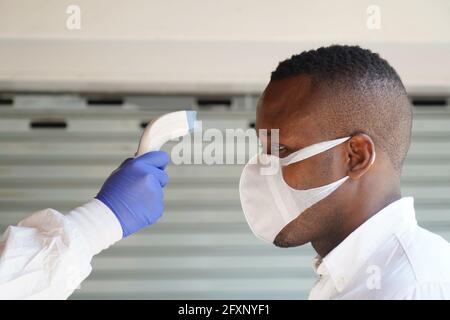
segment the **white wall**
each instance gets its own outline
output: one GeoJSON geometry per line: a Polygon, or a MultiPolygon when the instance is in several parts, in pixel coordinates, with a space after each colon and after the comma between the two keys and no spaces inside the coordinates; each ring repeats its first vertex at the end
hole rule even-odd
{"type": "Polygon", "coordinates": [[[263,88],[271,71],[278,61],[303,50],[331,43],[357,43],[381,52],[398,70],[410,90],[450,92],[450,0],[418,1],[361,0],[331,1],[298,1],[238,0],[218,1],[198,0],[194,1],[142,0],[117,1],[105,0],[0,0],[0,90],[137,91],[141,92],[158,91],[174,92],[193,91],[216,92],[220,91],[257,92],[263,88]],[[66,29],[66,9],[71,3],[81,7],[81,30],[66,29]],[[372,4],[378,5],[381,11],[381,30],[371,30],[366,27],[367,9],[372,4]]]}

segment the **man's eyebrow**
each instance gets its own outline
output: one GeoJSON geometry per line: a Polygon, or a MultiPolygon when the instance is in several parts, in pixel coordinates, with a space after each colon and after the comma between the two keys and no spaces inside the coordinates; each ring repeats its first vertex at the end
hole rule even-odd
{"type": "MultiPolygon", "coordinates": [[[[276,143],[278,146],[282,146],[292,150],[294,150],[292,149],[299,150],[304,148],[303,144],[302,146],[297,146],[294,148],[290,145],[288,144],[282,143],[279,141],[280,142],[276,143]]],[[[278,129],[261,129],[259,130],[264,130],[265,132],[266,137],[270,137],[271,135],[271,130],[280,130],[278,129]]],[[[259,134],[258,135],[259,137],[259,134]]]]}
{"type": "Polygon", "coordinates": [[[272,129],[262,129],[266,131],[267,136],[270,136],[271,134],[271,130],[278,130],[278,136],[279,134],[279,129],[274,129],[276,128],[272,129]]]}

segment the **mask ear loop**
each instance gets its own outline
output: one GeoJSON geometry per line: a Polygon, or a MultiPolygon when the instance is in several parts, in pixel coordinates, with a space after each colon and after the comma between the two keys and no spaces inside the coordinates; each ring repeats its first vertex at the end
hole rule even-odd
{"type": "Polygon", "coordinates": [[[291,164],[308,158],[321,153],[330,149],[352,138],[350,136],[346,137],[322,142],[308,146],[293,153],[284,158],[280,158],[280,162],[281,166],[286,166],[291,164]]]}
{"type": "Polygon", "coordinates": [[[373,151],[370,162],[370,166],[372,166],[374,164],[376,157],[375,145],[373,151]]]}

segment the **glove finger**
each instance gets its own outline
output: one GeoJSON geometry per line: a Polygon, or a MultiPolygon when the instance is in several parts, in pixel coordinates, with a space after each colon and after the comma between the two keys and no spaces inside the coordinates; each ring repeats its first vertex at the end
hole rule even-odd
{"type": "Polygon", "coordinates": [[[141,162],[150,165],[163,169],[166,167],[170,159],[168,154],[166,152],[162,151],[153,151],[144,154],[136,158],[135,157],[135,161],[141,162]]]}
{"type": "Polygon", "coordinates": [[[153,166],[149,166],[145,165],[146,169],[148,169],[148,173],[156,177],[162,187],[163,187],[167,184],[169,179],[167,173],[163,170],[156,168],[153,166]]]}

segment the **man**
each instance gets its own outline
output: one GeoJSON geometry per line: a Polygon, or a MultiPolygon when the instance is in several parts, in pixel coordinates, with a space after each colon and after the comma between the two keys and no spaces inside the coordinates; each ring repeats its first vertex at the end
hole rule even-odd
{"type": "Polygon", "coordinates": [[[296,247],[310,242],[318,254],[314,267],[318,278],[309,299],[450,299],[450,245],[442,238],[418,226],[415,219],[413,199],[401,197],[400,180],[402,165],[410,145],[412,112],[404,86],[394,69],[377,54],[356,46],[341,46],[335,45],[295,55],[278,65],[257,106],[256,130],[268,133],[260,137],[268,155],[277,154],[281,163],[280,176],[264,176],[259,170],[263,165],[249,163],[244,170],[240,184],[242,205],[251,228],[256,235],[280,247],[296,247]],[[273,141],[271,133],[277,129],[278,141],[273,141]],[[284,158],[290,158],[288,162],[283,164],[284,158]]]}

